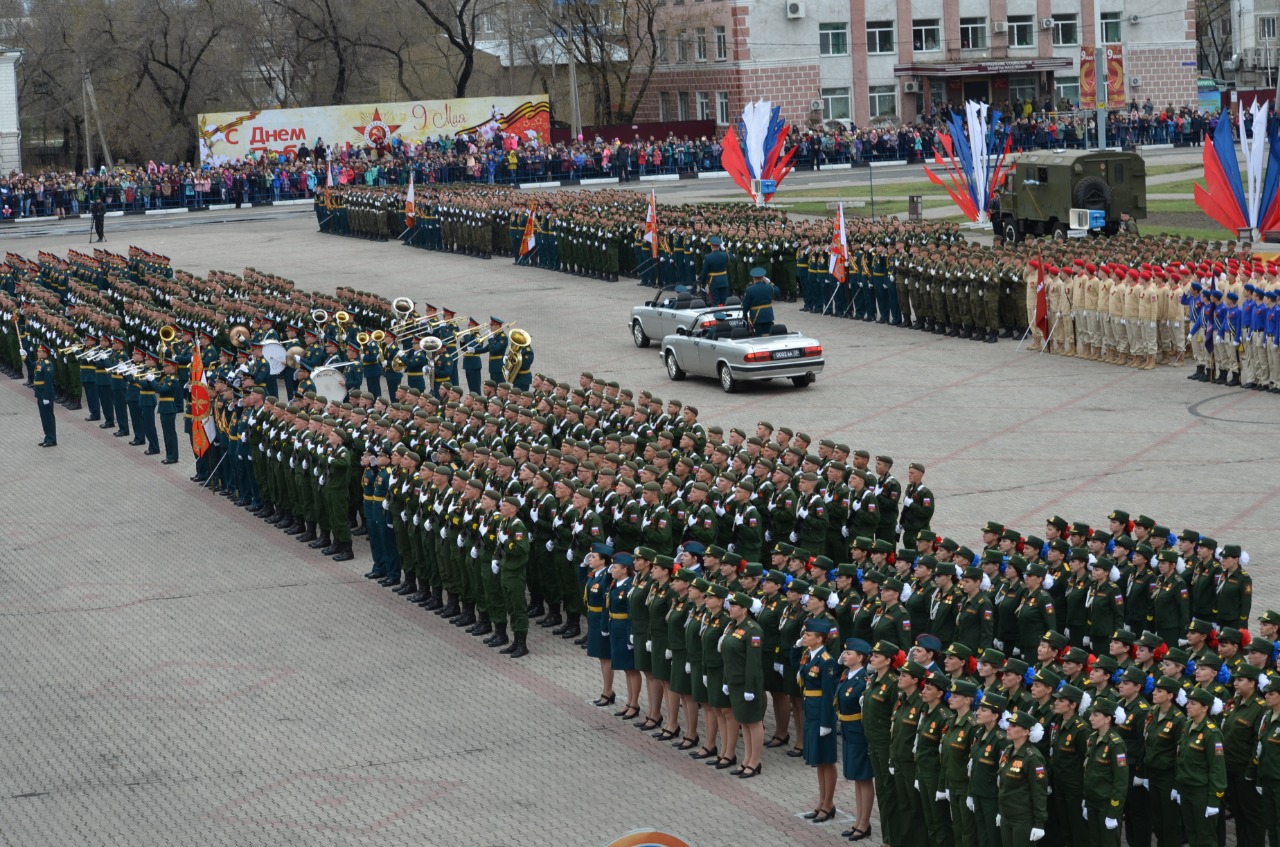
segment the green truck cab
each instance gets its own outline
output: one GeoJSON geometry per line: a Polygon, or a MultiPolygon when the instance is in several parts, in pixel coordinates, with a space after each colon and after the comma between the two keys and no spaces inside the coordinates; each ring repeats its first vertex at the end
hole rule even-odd
{"type": "Polygon", "coordinates": [[[995,235],[1014,244],[1026,237],[1050,235],[1056,238],[1094,234],[1113,235],[1120,230],[1123,214],[1134,220],[1146,218],[1146,179],[1145,162],[1138,154],[1112,151],[1042,150],[1012,155],[1007,177],[996,194],[990,216],[995,235]]]}

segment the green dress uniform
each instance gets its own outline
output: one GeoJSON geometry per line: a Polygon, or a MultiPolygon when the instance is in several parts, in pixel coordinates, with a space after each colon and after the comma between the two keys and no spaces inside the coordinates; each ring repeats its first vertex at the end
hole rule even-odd
{"type": "Polygon", "coordinates": [[[701,637],[703,617],[709,614],[704,607],[691,602],[691,607],[686,618],[683,635],[686,657],[685,669],[690,678],[689,685],[694,702],[709,706],[707,688],[702,661],[702,642],[701,637]]]}
{"type": "Polygon", "coordinates": [[[960,598],[956,613],[956,628],[955,641],[967,646],[976,651],[992,647],[994,632],[994,607],[988,594],[979,590],[973,597],[965,595],[960,598]]]}
{"type": "Polygon", "coordinates": [[[894,771],[891,761],[891,732],[898,696],[897,673],[889,669],[882,677],[868,676],[862,700],[863,726],[873,774],[876,799],[881,829],[881,842],[897,845],[903,822],[899,815],[899,800],[895,790],[894,771]]]}
{"type": "Polygon", "coordinates": [[[989,732],[975,726],[975,736],[971,747],[968,792],[973,804],[972,812],[976,835],[977,847],[1001,847],[1000,833],[996,825],[999,798],[998,777],[1004,746],[1008,743],[998,726],[994,726],[989,732]]]}
{"type": "Polygon", "coordinates": [[[925,821],[918,785],[915,750],[918,729],[923,709],[923,701],[918,691],[906,697],[899,691],[889,734],[889,760],[899,815],[903,818],[902,830],[895,845],[900,844],[904,847],[922,847],[925,843],[925,830],[913,824],[925,821]]]}
{"type": "Polygon", "coordinates": [[[351,531],[348,518],[350,476],[355,460],[352,451],[342,443],[330,451],[326,459],[327,464],[321,479],[321,485],[325,503],[328,510],[333,544],[343,546],[337,553],[345,554],[352,541],[351,531]]]}
{"type": "Polygon", "coordinates": [[[651,673],[653,668],[652,657],[649,649],[650,639],[650,613],[647,601],[653,582],[648,576],[637,573],[631,581],[628,602],[630,617],[631,648],[633,653],[632,660],[634,669],[646,673],[651,673]]]}
{"type": "Polygon", "coordinates": [[[722,609],[719,613],[713,614],[705,610],[700,625],[699,635],[701,643],[701,666],[702,680],[706,690],[706,701],[712,708],[727,708],[731,706],[729,696],[723,691],[725,665],[720,650],[721,637],[732,622],[727,612],[722,609]]]}
{"type": "Polygon", "coordinates": [[[670,689],[674,694],[689,695],[693,693],[691,671],[692,667],[687,648],[686,632],[690,615],[695,609],[694,603],[687,596],[681,597],[673,591],[666,616],[667,638],[667,649],[670,653],[670,689]]]}
{"type": "Polygon", "coordinates": [[[1048,780],[1047,765],[1040,751],[1029,741],[1017,749],[1011,744],[1005,748],[1001,755],[998,774],[998,813],[1001,817],[1000,835],[1002,847],[1030,847],[1030,829],[1045,829],[1047,825],[1047,798],[1048,780]]]}
{"type": "Polygon", "coordinates": [[[1049,798],[1049,805],[1065,844],[1088,844],[1087,824],[1080,812],[1084,799],[1084,769],[1087,741],[1090,729],[1086,722],[1077,714],[1068,721],[1051,729],[1051,767],[1050,782],[1052,793],[1049,798]]]}
{"type": "Polygon", "coordinates": [[[1033,594],[1029,592],[1023,595],[1016,612],[1018,636],[1016,644],[1021,652],[1021,658],[1030,661],[1035,657],[1038,645],[1045,633],[1056,628],[1056,617],[1054,603],[1049,593],[1042,588],[1033,594]]]}
{"type": "Polygon", "coordinates": [[[1090,644],[1093,649],[1100,650],[1109,642],[1111,634],[1124,627],[1124,593],[1116,583],[1109,581],[1100,584],[1094,583],[1089,586],[1086,602],[1089,613],[1089,628],[1090,644]]]}
{"type": "Polygon", "coordinates": [[[1188,721],[1179,743],[1173,791],[1177,793],[1185,838],[1189,847],[1218,847],[1217,816],[1206,816],[1206,809],[1215,808],[1221,816],[1227,786],[1226,767],[1222,736],[1217,724],[1207,716],[1200,722],[1188,721]]]}
{"type": "Polygon", "coordinates": [[[749,561],[758,561],[762,558],[764,541],[764,523],[757,508],[749,502],[740,508],[735,508],[733,516],[732,542],[730,546],[733,552],[749,561]]]}
{"type": "Polygon", "coordinates": [[[939,789],[945,792],[952,829],[957,847],[976,847],[977,839],[974,815],[967,805],[970,784],[969,769],[971,750],[980,729],[971,711],[962,716],[953,715],[947,724],[940,746],[940,755],[942,766],[942,778],[939,789]]]}
{"type": "Polygon", "coordinates": [[[909,615],[901,603],[896,603],[892,606],[886,607],[882,606],[878,607],[872,621],[872,636],[870,640],[873,644],[879,641],[888,641],[906,647],[913,644],[912,625],[909,615]]]}
{"type": "Polygon", "coordinates": [[[1218,575],[1216,613],[1214,620],[1222,627],[1228,627],[1244,629],[1248,627],[1252,598],[1252,581],[1250,576],[1242,567],[1236,566],[1230,573],[1224,567],[1218,575]]]}
{"type": "Polygon", "coordinates": [[[1231,699],[1223,698],[1226,706],[1220,717],[1228,785],[1226,800],[1235,824],[1238,844],[1262,844],[1265,838],[1257,789],[1257,749],[1260,742],[1260,723],[1266,708],[1262,698],[1256,694],[1248,700],[1237,695],[1231,699]]]}
{"type": "Polygon", "coordinates": [[[922,706],[916,734],[915,753],[916,774],[929,844],[952,844],[954,836],[948,802],[936,795],[946,792],[941,755],[941,746],[947,725],[955,718],[954,713],[940,702],[931,710],[922,706]]]}
{"type": "Polygon", "coordinates": [[[655,679],[667,682],[671,680],[672,664],[667,617],[674,601],[678,599],[669,581],[665,583],[651,581],[645,600],[646,612],[649,623],[649,633],[646,649],[650,656],[651,671],[655,679]]]}
{"type": "Polygon", "coordinates": [[[763,638],[761,651],[765,691],[772,693],[782,693],[784,689],[783,675],[790,658],[783,654],[780,628],[783,612],[787,605],[783,595],[779,593],[771,597],[761,597],[761,608],[756,617],[763,638]]]}
{"type": "Polygon", "coordinates": [[[1182,829],[1179,805],[1172,799],[1179,746],[1186,723],[1186,717],[1177,707],[1171,705],[1165,713],[1154,709],[1146,711],[1144,746],[1144,766],[1151,804],[1151,817],[1158,847],[1182,847],[1182,829]]]}
{"type": "Polygon", "coordinates": [[[1125,804],[1124,829],[1128,843],[1150,844],[1152,830],[1150,814],[1151,800],[1147,787],[1140,781],[1146,778],[1145,747],[1145,734],[1147,714],[1151,708],[1149,703],[1140,692],[1131,701],[1121,701],[1120,706],[1126,711],[1125,720],[1115,724],[1114,730],[1124,744],[1130,775],[1125,804]]]}
{"type": "Polygon", "coordinates": [[[497,537],[498,542],[496,564],[505,605],[505,615],[509,619],[512,633],[520,638],[527,635],[529,626],[526,599],[526,575],[532,544],[531,536],[524,522],[517,516],[510,519],[503,519],[499,526],[497,537]]]}
{"type": "Polygon", "coordinates": [[[1155,583],[1152,597],[1153,619],[1153,629],[1165,644],[1177,644],[1179,639],[1184,637],[1190,622],[1190,612],[1189,591],[1181,576],[1175,573],[1163,576],[1155,583]]]}
{"type": "Polygon", "coordinates": [[[1129,786],[1129,769],[1125,745],[1113,728],[1101,735],[1094,733],[1088,738],[1084,768],[1084,788],[1089,836],[1089,844],[1101,847],[1118,847],[1120,843],[1120,828],[1129,786]]]}
{"type": "Polygon", "coordinates": [[[762,629],[758,623],[749,616],[740,623],[729,622],[720,641],[720,652],[723,663],[723,684],[729,686],[729,699],[735,720],[742,725],[763,722],[765,711],[763,659],[764,638],[762,629]]]}
{"type": "Polygon", "coordinates": [[[1258,782],[1261,789],[1262,819],[1267,835],[1269,845],[1280,845],[1280,716],[1273,710],[1267,710],[1260,722],[1259,728],[1258,759],[1258,782]]]}

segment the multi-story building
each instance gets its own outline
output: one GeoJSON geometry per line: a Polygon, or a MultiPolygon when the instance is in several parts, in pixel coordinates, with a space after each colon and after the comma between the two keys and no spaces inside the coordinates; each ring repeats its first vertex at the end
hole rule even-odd
{"type": "Polygon", "coordinates": [[[995,102],[1075,103],[1080,97],[1081,47],[1094,47],[1104,57],[1108,44],[1123,54],[1124,101],[1179,106],[1197,102],[1196,0],[924,0],[672,0],[659,17],[657,67],[636,120],[646,121],[712,118],[726,125],[748,99],[766,98],[779,105],[790,122],[847,118],[859,124],[910,122],[942,103],[978,99],[995,102]]]}
{"type": "Polygon", "coordinates": [[[1217,78],[1234,87],[1241,96],[1251,101],[1255,94],[1269,100],[1273,98],[1280,81],[1280,42],[1278,28],[1280,17],[1280,3],[1275,0],[1220,0],[1209,7],[1207,15],[1200,20],[1200,60],[1206,76],[1217,78]]]}

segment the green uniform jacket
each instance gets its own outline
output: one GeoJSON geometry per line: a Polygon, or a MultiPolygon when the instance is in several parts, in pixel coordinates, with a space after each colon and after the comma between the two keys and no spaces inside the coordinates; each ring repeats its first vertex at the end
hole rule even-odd
{"type": "Polygon", "coordinates": [[[906,697],[899,695],[890,730],[890,758],[895,768],[914,767],[916,759],[915,748],[918,728],[923,710],[923,702],[918,692],[906,697]]]}
{"type": "Polygon", "coordinates": [[[1019,750],[1010,745],[1005,748],[1001,756],[998,781],[999,813],[1005,822],[1025,822],[1029,819],[1032,828],[1045,828],[1047,820],[1047,799],[1048,777],[1046,764],[1042,755],[1035,746],[1027,741],[1019,750]]]}
{"type": "Polygon", "coordinates": [[[503,521],[498,532],[497,540],[499,545],[498,558],[501,573],[523,573],[527,565],[531,548],[531,537],[523,521],[518,517],[514,517],[508,521],[503,521]]]}
{"type": "Polygon", "coordinates": [[[1085,785],[1085,799],[1090,805],[1104,809],[1108,817],[1121,820],[1130,782],[1127,753],[1123,741],[1113,729],[1100,736],[1096,732],[1090,736],[1087,743],[1087,754],[1084,767],[1085,785]]]}
{"type": "Polygon", "coordinates": [[[971,796],[992,799],[998,797],[998,775],[1003,751],[1008,743],[998,725],[993,727],[990,731],[984,731],[975,724],[970,755],[970,774],[968,792],[971,796]]]}
{"type": "Polygon", "coordinates": [[[969,783],[969,768],[972,748],[977,738],[980,728],[975,722],[972,712],[967,712],[962,716],[953,714],[946,727],[940,746],[940,754],[942,766],[942,786],[948,790],[966,793],[969,783]]]}
{"type": "Polygon", "coordinates": [[[1269,710],[1262,718],[1259,730],[1259,736],[1257,774],[1259,780],[1273,786],[1280,782],[1280,716],[1269,710]]]}
{"type": "Polygon", "coordinates": [[[1186,723],[1186,717],[1174,705],[1165,713],[1161,714],[1154,708],[1147,711],[1144,735],[1144,770],[1147,777],[1161,775],[1172,778],[1177,766],[1177,759],[1180,739],[1186,723]]]}
{"type": "Polygon", "coordinates": [[[1237,696],[1225,704],[1226,708],[1220,717],[1226,766],[1232,771],[1243,775],[1247,778],[1253,778],[1255,773],[1259,735],[1259,725],[1266,708],[1262,698],[1256,695],[1248,700],[1242,700],[1237,696]]]}
{"type": "Polygon", "coordinates": [[[754,693],[758,699],[763,696],[764,688],[763,657],[763,633],[759,624],[748,616],[741,624],[729,622],[720,645],[720,652],[724,665],[723,681],[731,687],[754,693]]]}
{"type": "Polygon", "coordinates": [[[1175,787],[1179,790],[1203,788],[1209,790],[1209,801],[1221,809],[1227,785],[1225,756],[1221,732],[1212,719],[1206,718],[1202,723],[1195,723],[1188,721],[1179,744],[1175,782],[1175,787]]]}
{"type": "Polygon", "coordinates": [[[948,724],[954,719],[955,713],[940,703],[930,711],[923,704],[917,728],[915,747],[915,760],[919,777],[935,785],[940,783],[942,776],[941,744],[948,724]]]}
{"type": "Polygon", "coordinates": [[[1051,743],[1052,785],[1055,793],[1063,794],[1080,799],[1084,797],[1084,766],[1087,738],[1091,730],[1082,718],[1076,715],[1069,721],[1053,730],[1051,743]]]}
{"type": "Polygon", "coordinates": [[[1248,628],[1252,599],[1252,580],[1248,573],[1238,566],[1229,574],[1223,569],[1220,575],[1217,590],[1216,622],[1222,627],[1248,628]]]}

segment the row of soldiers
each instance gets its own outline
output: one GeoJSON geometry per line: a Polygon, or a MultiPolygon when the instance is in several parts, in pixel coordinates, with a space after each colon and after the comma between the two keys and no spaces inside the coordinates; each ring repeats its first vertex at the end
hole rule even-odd
{"type": "Polygon", "coordinates": [[[627,275],[648,286],[694,285],[704,279],[702,264],[717,239],[728,256],[726,269],[731,293],[742,295],[750,283],[750,268],[763,266],[786,300],[802,302],[802,310],[991,343],[1003,338],[1030,340],[1030,349],[1150,370],[1161,364],[1182,366],[1189,347],[1201,378],[1268,391],[1280,391],[1280,288],[1274,264],[1254,260],[1247,247],[1237,256],[1235,244],[1128,234],[1103,241],[975,245],[964,239],[954,224],[851,220],[845,245],[837,250],[830,221],[787,217],[787,212],[732,203],[654,207],[659,221],[656,241],[647,237],[645,197],[619,190],[547,192],[529,204],[514,188],[422,188],[413,220],[404,218],[404,194],[397,188],[342,187],[316,199],[321,231],[334,232],[335,213],[346,205],[377,206],[378,239],[400,234],[406,244],[488,258],[496,253],[539,268],[611,281],[627,275]],[[1217,297],[1211,311],[1222,316],[1201,331],[1203,306],[1217,297]],[[845,262],[844,283],[834,269],[837,262],[845,262]]]}

